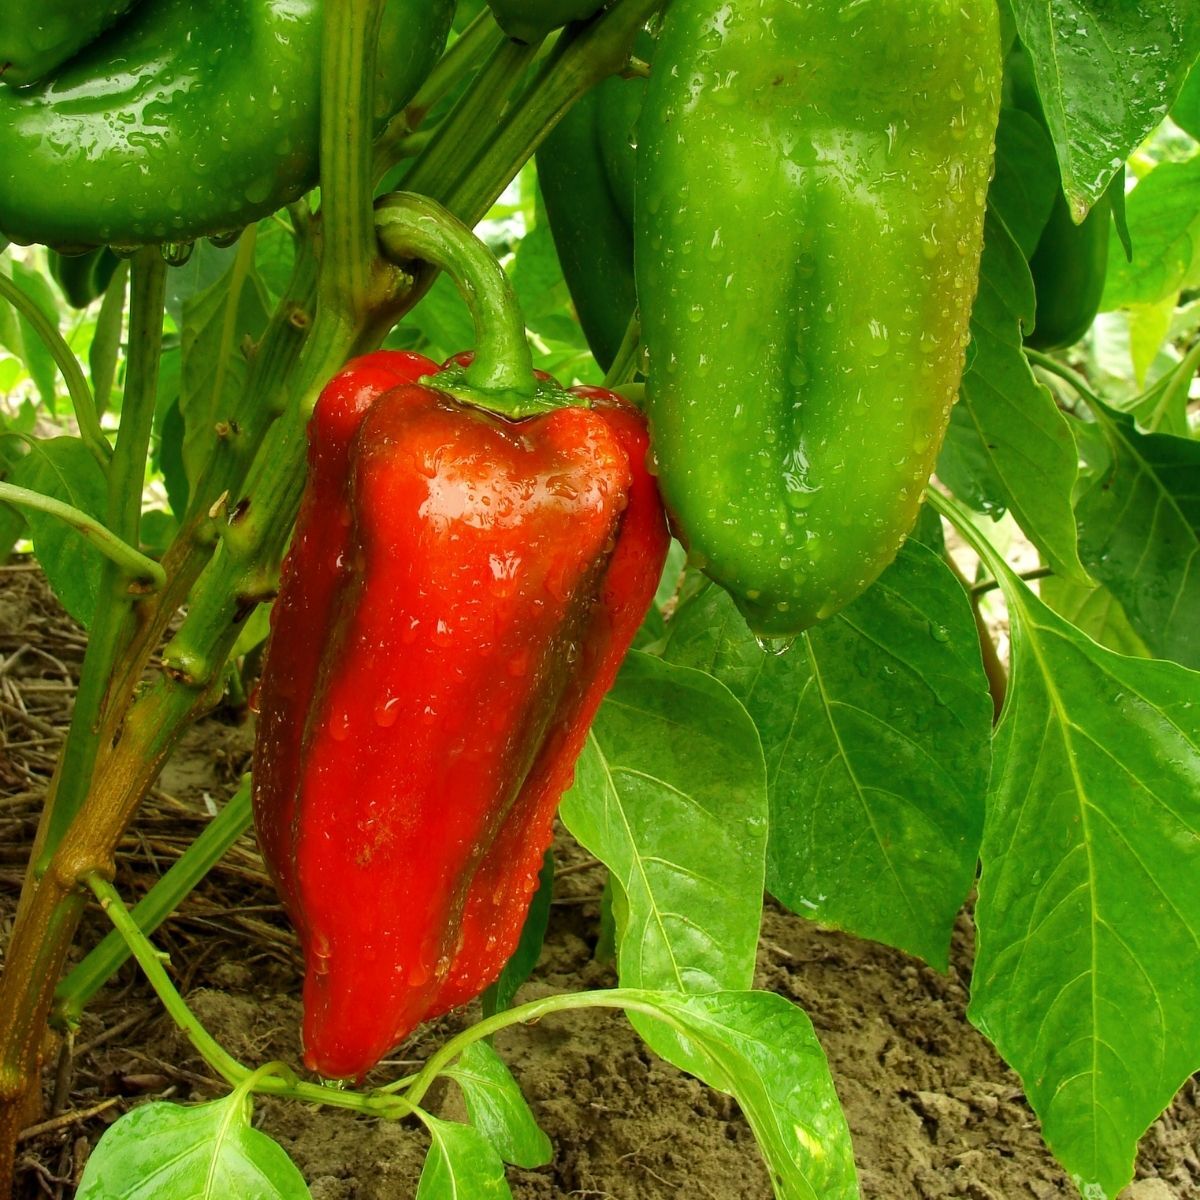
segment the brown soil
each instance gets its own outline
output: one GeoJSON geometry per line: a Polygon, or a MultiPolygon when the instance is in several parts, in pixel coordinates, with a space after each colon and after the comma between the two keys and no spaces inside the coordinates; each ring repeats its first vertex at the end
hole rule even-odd
{"type": "MultiPolygon", "coordinates": [[[[822,1039],[853,1132],[864,1200],[1016,1200],[1076,1195],[1044,1146],[1018,1081],[964,1017],[974,929],[965,913],[958,922],[951,970],[945,977],[896,951],[815,926],[768,903],[764,917],[757,983],[803,1005],[822,1039]]],[[[658,1200],[683,1194],[720,1200],[769,1200],[771,1193],[750,1132],[735,1103],[656,1059],[617,1014],[594,1011],[566,1014],[500,1035],[498,1043],[555,1148],[555,1161],[543,1170],[508,1172],[516,1200],[576,1197],[658,1200]]],[[[236,1056],[249,1063],[297,1058],[299,956],[249,837],[245,838],[155,938],[170,955],[176,981],[203,1022],[236,1056]]],[[[48,1127],[22,1140],[19,1197],[69,1197],[94,1141],[119,1114],[147,1098],[208,1099],[225,1090],[176,1032],[137,973],[127,965],[86,1013],[73,1052],[46,1081],[48,1127]]],[[[0,568],[0,946],[7,936],[40,797],[69,714],[70,686],[85,644],[30,568],[0,568]]],[[[257,1120],[294,1157],[318,1200],[401,1200],[414,1194],[425,1146],[422,1133],[406,1124],[387,1125],[285,1102],[262,1101],[257,1120]]],[[[117,884],[134,900],[201,828],[211,803],[225,801],[249,758],[251,728],[225,713],[193,729],[125,842],[117,884]]],[[[562,834],[553,914],[543,959],[521,998],[613,984],[613,970],[594,958],[603,870],[562,834]]],[[[1182,1200],[1200,1195],[1200,1088],[1193,1079],[1143,1140],[1136,1181],[1122,1200],[1182,1200]]],[[[475,1016],[470,1010],[427,1027],[383,1072],[392,1076],[475,1016]]],[[[449,1086],[430,1095],[435,1112],[462,1116],[461,1099],[449,1086]]],[[[88,947],[106,930],[97,912],[89,914],[79,940],[88,947]]]]}

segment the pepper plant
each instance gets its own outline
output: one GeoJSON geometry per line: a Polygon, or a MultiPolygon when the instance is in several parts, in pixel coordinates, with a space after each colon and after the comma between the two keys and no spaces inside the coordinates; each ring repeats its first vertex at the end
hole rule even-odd
{"type": "Polygon", "coordinates": [[[1200,186],[1200,16],[1187,0],[1048,9],[1031,1],[623,0],[527,4],[402,0],[236,4],[199,23],[184,0],[81,6],[48,0],[37,17],[0,8],[0,236],[45,247],[63,299],[97,313],[86,372],[60,334],[52,287],[15,244],[2,261],[0,336],[51,401],[60,371],[75,419],[68,436],[35,437],[25,408],[0,430],[1,549],[25,539],[89,641],[69,730],[46,798],[0,980],[0,1192],[12,1186],[17,1135],[38,1119],[49,1032],[65,1033],[130,954],[230,1095],[198,1108],[146,1103],[117,1122],[91,1155],[78,1195],[307,1195],[284,1151],[249,1123],[256,1094],[423,1125],[431,1144],[418,1196],[506,1196],[505,1165],[543,1166],[553,1153],[489,1035],[588,1006],[622,1009],[655,1053],[739,1100],[780,1197],[857,1197],[851,1139],[817,1037],[794,1002],[752,986],[764,887],[793,912],[946,966],[953,921],[974,890],[977,937],[970,1018],[1020,1075],[1050,1148],[1086,1197],[1115,1197],[1131,1177],[1137,1140],[1200,1062],[1200,572],[1200,453],[1191,390],[1200,360],[1196,202],[1200,186]],[[236,1062],[189,1010],[150,939],[251,820],[306,955],[305,1027],[296,1062],[236,1062]],[[133,910],[111,884],[118,842],[188,727],[240,680],[230,661],[264,639],[273,602],[254,777],[133,910]],[[539,952],[554,871],[544,852],[559,795],[562,823],[606,868],[619,987],[515,1003],[539,952]],[[413,1073],[366,1089],[361,1077],[420,1021],[486,989],[483,1019],[450,1039],[413,1073]],[[545,197],[507,277],[475,228],[535,155],[545,197]],[[115,930],[67,971],[81,914],[97,901],[115,930]],[[442,1120],[425,1099],[443,1075],[463,1089],[470,1123],[442,1120]],[[547,302],[547,221],[578,320],[547,302]],[[1015,523],[1042,562],[1022,579],[1001,551],[1015,523]],[[983,608],[1002,595],[1012,642],[1002,662],[983,608]],[[144,510],[147,473],[165,482],[171,515],[144,510]],[[468,312],[474,358],[445,332],[468,312]],[[653,472],[678,541],[669,552],[653,472]],[[563,390],[533,367],[594,386],[563,390]],[[951,555],[949,528],[977,567],[951,555]]]}

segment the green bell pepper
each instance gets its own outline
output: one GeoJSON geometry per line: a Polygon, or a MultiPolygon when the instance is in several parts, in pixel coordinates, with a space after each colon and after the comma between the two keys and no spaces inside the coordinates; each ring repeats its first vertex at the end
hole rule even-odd
{"type": "MultiPolygon", "coordinates": [[[[0,232],[15,242],[41,242],[61,248],[175,242],[232,231],[271,212],[315,186],[317,175],[322,0],[288,0],[287,4],[234,0],[201,11],[189,0],[144,0],[127,18],[50,78],[28,89],[0,89],[0,232]]],[[[453,0],[388,0],[378,46],[377,117],[381,122],[410,99],[442,49],[453,13],[453,0]]]]}
{"type": "Polygon", "coordinates": [[[830,0],[674,0],[664,18],[639,126],[635,228],[635,270],[644,343],[650,356],[646,398],[661,487],[692,561],[730,591],[755,632],[764,637],[792,636],[855,599],[891,561],[913,525],[958,392],[978,274],[1001,82],[999,31],[995,0],[877,0],[869,5],[830,0]]]}
{"type": "MultiPolygon", "coordinates": [[[[637,304],[633,268],[633,212],[636,127],[646,81],[613,76],[590,90],[570,109],[544,141],[536,156],[538,177],[554,242],[575,309],[592,353],[604,371],[612,365],[637,304]]],[[[654,46],[648,37],[638,43],[638,54],[645,56],[654,46]]]]}
{"type": "MultiPolygon", "coordinates": [[[[1098,313],[1106,280],[1111,222],[1111,204],[1107,194],[1097,201],[1081,223],[1076,224],[1061,186],[1029,264],[1034,283],[1036,299],[1035,326],[1025,337],[1025,344],[1037,350],[1059,349],[1072,345],[1086,334],[1098,313]]],[[[1050,137],[1029,57],[1019,43],[1008,56],[1006,80],[1014,105],[1036,119],[1050,137]]]]}
{"type": "Polygon", "coordinates": [[[120,261],[114,253],[105,246],[75,255],[63,255],[53,250],[49,251],[49,271],[62,290],[65,298],[72,307],[85,308],[105,293],[120,261]]]}
{"type": "Polygon", "coordinates": [[[78,0],[0,0],[0,81],[13,86],[21,86],[37,81],[63,64],[107,29],[133,4],[135,0],[110,0],[100,3],[89,3],[78,0]]]}
{"type": "Polygon", "coordinates": [[[532,44],[540,41],[551,32],[573,21],[585,19],[603,8],[604,0],[487,0],[498,24],[511,39],[532,44]]]}

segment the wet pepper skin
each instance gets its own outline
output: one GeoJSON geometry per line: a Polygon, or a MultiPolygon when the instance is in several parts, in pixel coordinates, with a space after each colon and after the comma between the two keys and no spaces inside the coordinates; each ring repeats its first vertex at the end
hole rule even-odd
{"type": "MultiPolygon", "coordinates": [[[[143,0],[118,24],[41,82],[28,88],[0,88],[0,232],[12,241],[70,248],[174,242],[235,230],[298,197],[317,183],[321,38],[324,0],[226,0],[214,5],[198,5],[192,0],[143,0]]],[[[376,117],[380,123],[410,99],[443,48],[453,12],[453,0],[387,0],[380,31],[376,88],[376,117]]]]}
{"type": "Polygon", "coordinates": [[[254,770],[256,820],[263,852],[301,937],[305,959],[304,1061],[327,1077],[360,1077],[418,1024],[474,997],[496,977],[516,945],[561,798],[593,717],[653,597],[669,541],[663,511],[644,461],[648,442],[641,417],[608,393],[585,392],[579,404],[515,423],[472,408],[413,380],[436,369],[418,356],[383,352],[355,361],[324,391],[310,426],[310,481],[283,574],[260,695],[260,726],[254,770]]]}
{"type": "Polygon", "coordinates": [[[649,353],[647,407],[665,500],[695,563],[730,591],[757,634],[793,636],[856,598],[891,561],[913,524],[958,391],[977,280],[1001,80],[1000,40],[995,0],[673,0],[664,17],[638,128],[635,271],[644,343],[649,353]]]}

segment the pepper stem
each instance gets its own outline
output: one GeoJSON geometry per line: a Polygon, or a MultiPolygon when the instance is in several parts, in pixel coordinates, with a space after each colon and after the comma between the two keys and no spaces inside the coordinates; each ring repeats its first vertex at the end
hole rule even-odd
{"type": "Polygon", "coordinates": [[[580,401],[554,386],[536,380],[520,307],[504,269],[481,240],[457,218],[435,200],[413,193],[397,192],[377,202],[376,228],[385,255],[396,263],[411,266],[414,260],[448,273],[472,313],[475,335],[475,355],[470,365],[438,374],[436,386],[461,400],[515,420],[580,401]]]}

